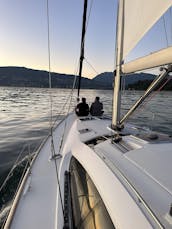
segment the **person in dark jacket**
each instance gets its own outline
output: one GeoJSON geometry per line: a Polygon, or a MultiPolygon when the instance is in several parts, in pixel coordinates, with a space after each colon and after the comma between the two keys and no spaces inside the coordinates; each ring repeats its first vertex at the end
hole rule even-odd
{"type": "Polygon", "coordinates": [[[79,116],[88,116],[89,112],[89,107],[87,103],[86,102],[86,98],[82,98],[82,102],[78,104],[77,105],[75,109],[76,114],[79,116]]]}
{"type": "Polygon", "coordinates": [[[96,97],[94,102],[92,104],[90,108],[90,114],[93,116],[101,116],[102,115],[104,111],[103,110],[103,105],[99,100],[101,99],[98,97],[96,97]]]}

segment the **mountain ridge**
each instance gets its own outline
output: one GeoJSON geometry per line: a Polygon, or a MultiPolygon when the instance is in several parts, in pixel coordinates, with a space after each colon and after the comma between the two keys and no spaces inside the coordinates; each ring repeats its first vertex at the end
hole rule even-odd
{"type": "MultiPolygon", "coordinates": [[[[0,86],[7,86],[30,87],[41,87],[48,88],[49,86],[49,75],[48,71],[43,70],[29,69],[31,68],[21,67],[10,66],[6,67],[0,67],[0,86]]],[[[82,77],[81,88],[86,89],[112,89],[113,81],[114,77],[113,72],[105,72],[96,76],[92,79],[87,79],[89,78],[82,77]]],[[[135,73],[125,77],[125,85],[126,89],[133,89],[137,88],[137,90],[142,89],[142,85],[140,82],[144,81],[148,83],[152,81],[156,76],[152,74],[144,73],[135,73]],[[132,86],[135,85],[134,87],[132,86]]],[[[52,82],[52,87],[55,88],[72,88],[75,76],[71,74],[67,74],[51,72],[52,82]]]]}

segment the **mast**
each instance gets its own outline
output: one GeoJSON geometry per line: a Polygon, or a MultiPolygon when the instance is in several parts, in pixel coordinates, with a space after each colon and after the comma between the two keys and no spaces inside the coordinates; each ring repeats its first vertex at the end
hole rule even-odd
{"type": "Polygon", "coordinates": [[[77,95],[79,101],[79,96],[81,84],[82,70],[84,55],[84,46],[85,38],[86,24],[87,8],[87,2],[89,1],[85,0],[84,1],[84,7],[83,16],[82,31],[81,44],[80,59],[79,71],[78,82],[78,93],[77,95]]]}
{"type": "Polygon", "coordinates": [[[120,89],[121,73],[122,55],[123,47],[123,43],[124,25],[124,0],[120,0],[118,4],[118,10],[117,27],[116,46],[116,71],[114,71],[114,90],[113,101],[112,120],[112,128],[117,129],[119,128],[120,122],[120,114],[121,100],[120,89]]]}

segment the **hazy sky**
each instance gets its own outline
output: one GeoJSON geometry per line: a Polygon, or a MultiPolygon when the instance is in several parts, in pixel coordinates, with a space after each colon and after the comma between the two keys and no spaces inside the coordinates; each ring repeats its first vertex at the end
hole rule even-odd
{"type": "MultiPolygon", "coordinates": [[[[0,11],[0,27],[1,31],[0,40],[0,66],[23,66],[36,69],[41,69],[48,70],[47,35],[46,0],[0,0],[1,4],[0,11]]],[[[83,0],[49,0],[50,18],[50,30],[51,52],[51,70],[55,72],[75,74],[79,57],[83,8],[83,0]]],[[[87,63],[84,66],[83,76],[92,77],[104,71],[113,71],[114,67],[116,22],[116,16],[117,0],[94,0],[87,30],[85,48],[85,55],[87,63]],[[95,69],[94,71],[88,64],[89,62],[95,69]]],[[[165,47],[167,44],[164,31],[162,30],[163,26],[163,20],[161,19],[154,29],[150,31],[147,35],[131,54],[129,58],[131,57],[142,55],[142,53],[146,54],[160,46],[165,47]]],[[[170,44],[172,40],[172,27],[167,22],[169,41],[170,44]]],[[[165,17],[169,19],[171,13],[169,9],[165,17]]],[[[89,0],[88,13],[90,8],[90,2],[89,0]]]]}

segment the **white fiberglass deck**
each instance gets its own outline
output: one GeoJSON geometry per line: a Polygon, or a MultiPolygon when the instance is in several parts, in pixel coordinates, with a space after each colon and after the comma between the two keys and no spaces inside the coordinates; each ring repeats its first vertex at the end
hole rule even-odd
{"type": "MultiPolygon", "coordinates": [[[[110,120],[93,118],[81,120],[72,114],[56,128],[53,137],[56,154],[61,153],[61,158],[56,160],[60,181],[60,185],[62,192],[62,198],[63,200],[64,174],[65,170],[68,170],[70,161],[72,155],[78,160],[88,173],[95,184],[101,196],[115,226],[115,227],[124,229],[143,228],[161,228],[161,222],[169,229],[171,226],[171,217],[169,213],[172,196],[172,185],[170,177],[172,173],[171,165],[172,157],[171,151],[172,143],[160,143],[157,139],[150,142],[128,135],[129,130],[137,134],[137,129],[128,126],[127,130],[123,130],[123,140],[119,143],[111,143],[111,137],[114,133],[110,128],[110,120]],[[64,142],[61,141],[64,132],[64,142]],[[61,151],[59,152],[60,145],[62,145],[61,151]]],[[[56,173],[55,161],[50,159],[51,156],[50,137],[41,150],[32,167],[31,172],[21,196],[12,221],[11,228],[21,229],[26,228],[63,228],[63,218],[56,173]]]]}

